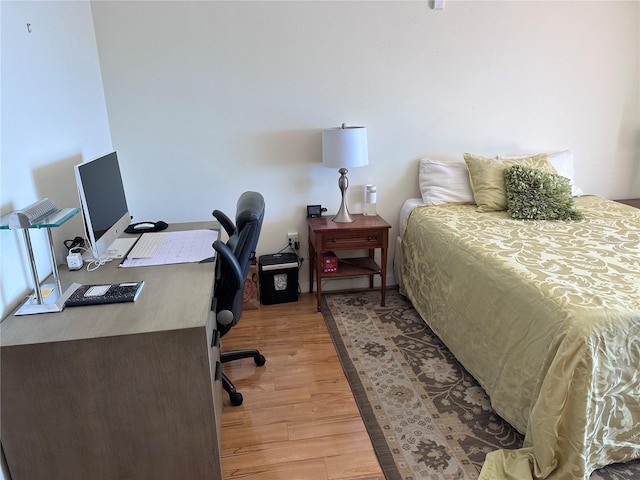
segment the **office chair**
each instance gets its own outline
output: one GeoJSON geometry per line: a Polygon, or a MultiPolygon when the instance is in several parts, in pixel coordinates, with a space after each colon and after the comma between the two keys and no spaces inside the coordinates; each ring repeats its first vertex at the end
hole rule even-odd
{"type": "MultiPolygon", "coordinates": [[[[216,269],[216,279],[214,289],[214,304],[212,308],[216,313],[217,327],[221,337],[225,335],[239,322],[242,312],[244,287],[246,278],[253,260],[263,221],[265,206],[263,197],[260,193],[248,191],[243,193],[237,201],[235,225],[222,211],[214,210],[212,214],[220,223],[229,237],[226,243],[216,239],[213,246],[218,254],[216,269]]],[[[265,357],[256,349],[247,349],[225,352],[221,352],[221,363],[225,363],[244,358],[253,358],[256,365],[261,366],[265,364],[265,357]]],[[[223,372],[222,376],[223,388],[228,392],[232,406],[242,405],[243,398],[228,377],[223,372]]]]}

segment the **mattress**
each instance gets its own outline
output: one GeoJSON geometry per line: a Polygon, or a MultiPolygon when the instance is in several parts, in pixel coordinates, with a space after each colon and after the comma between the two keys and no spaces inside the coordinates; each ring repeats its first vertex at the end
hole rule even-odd
{"type": "MultiPolygon", "coordinates": [[[[397,235],[394,247],[393,266],[394,277],[399,288],[399,292],[403,295],[407,296],[402,287],[402,261],[403,257],[402,248],[402,239],[401,235],[397,235]]],[[[401,208],[399,218],[399,232],[403,232],[408,218],[413,208],[423,204],[423,200],[419,198],[406,199],[401,208]]]]}
{"type": "Polygon", "coordinates": [[[581,221],[564,222],[511,220],[506,212],[476,213],[474,205],[413,206],[402,235],[402,289],[419,313],[490,396],[493,408],[525,436],[524,448],[516,451],[499,451],[488,454],[480,478],[495,480],[505,478],[587,479],[592,471],[607,464],[640,458],[640,210],[593,196],[575,197],[575,205],[586,217],[581,221]]]}

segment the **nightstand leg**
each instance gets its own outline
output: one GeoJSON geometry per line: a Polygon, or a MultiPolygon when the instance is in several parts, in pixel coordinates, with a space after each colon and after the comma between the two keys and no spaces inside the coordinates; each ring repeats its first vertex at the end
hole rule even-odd
{"type": "MultiPolygon", "coordinates": [[[[371,290],[374,286],[374,276],[372,275],[370,276],[369,277],[369,287],[371,290]]],[[[375,249],[369,249],[369,257],[373,260],[375,261],[375,249]]]]}
{"type": "Polygon", "coordinates": [[[310,266],[309,267],[309,293],[313,293],[314,281],[314,272],[316,267],[315,264],[316,259],[315,258],[315,251],[311,242],[310,241],[308,246],[310,266]]]}
{"type": "Polygon", "coordinates": [[[386,281],[387,251],[387,247],[383,246],[381,249],[381,306],[385,307],[386,287],[386,281]]]}
{"type": "Polygon", "coordinates": [[[317,312],[321,312],[321,276],[322,254],[318,251],[315,256],[315,266],[316,280],[317,286],[316,284],[317,300],[317,312]]]}
{"type": "MultiPolygon", "coordinates": [[[[310,239],[308,246],[309,248],[309,258],[310,262],[309,271],[309,282],[310,286],[309,293],[313,293],[314,281],[314,274],[317,285],[316,291],[317,305],[317,312],[321,312],[321,274],[319,265],[321,265],[321,252],[316,250],[310,239]]],[[[309,235],[309,236],[311,240],[311,235],[309,235]]]]}

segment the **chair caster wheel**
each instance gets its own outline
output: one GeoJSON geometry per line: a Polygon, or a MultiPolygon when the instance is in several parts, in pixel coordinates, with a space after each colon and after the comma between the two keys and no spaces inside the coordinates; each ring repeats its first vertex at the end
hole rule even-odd
{"type": "Polygon", "coordinates": [[[243,402],[243,397],[241,393],[237,392],[230,394],[230,400],[232,405],[235,406],[240,406],[243,402]]]}
{"type": "Polygon", "coordinates": [[[254,359],[257,366],[261,366],[265,365],[266,361],[265,357],[262,355],[260,355],[254,359]]]}

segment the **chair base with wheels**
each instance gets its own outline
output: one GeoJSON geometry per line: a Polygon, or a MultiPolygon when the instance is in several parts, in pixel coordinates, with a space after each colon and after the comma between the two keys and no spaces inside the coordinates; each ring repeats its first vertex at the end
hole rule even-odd
{"type": "MultiPolygon", "coordinates": [[[[265,365],[266,361],[265,357],[256,349],[247,349],[245,350],[237,350],[221,353],[221,362],[224,363],[246,358],[253,358],[256,365],[261,366],[265,365]]],[[[237,407],[243,403],[243,397],[241,393],[236,391],[235,387],[229,378],[223,372],[222,379],[222,383],[223,387],[228,394],[232,405],[237,407]]]]}

